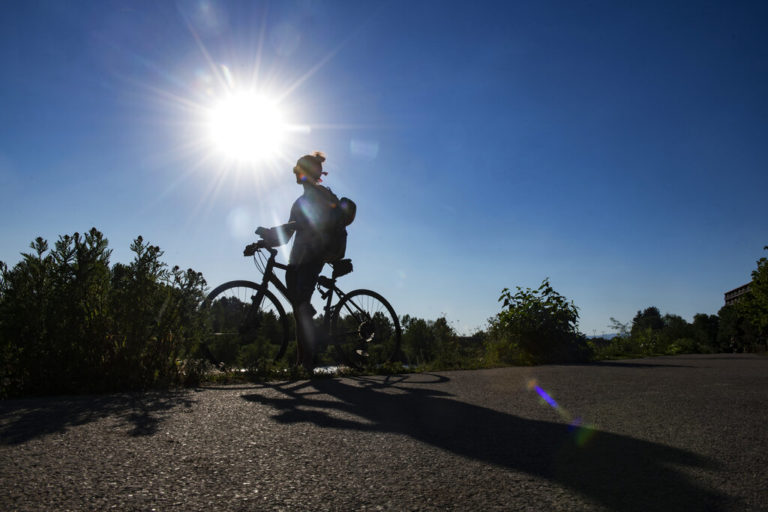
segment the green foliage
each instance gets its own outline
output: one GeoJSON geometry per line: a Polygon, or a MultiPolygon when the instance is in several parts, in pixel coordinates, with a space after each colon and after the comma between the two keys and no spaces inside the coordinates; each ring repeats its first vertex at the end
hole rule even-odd
{"type": "MultiPolygon", "coordinates": [[[[221,298],[207,312],[200,309],[206,284],[201,273],[169,267],[162,261],[163,251],[138,237],[132,244],[133,261],[111,266],[107,239],[95,228],[84,234],[63,235],[51,248],[46,240],[37,237],[12,269],[0,261],[0,397],[36,394],[93,392],[141,389],[172,384],[195,385],[207,380],[229,381],[308,377],[302,369],[273,361],[280,344],[283,328],[274,312],[259,312],[258,330],[243,329],[243,315],[252,315],[250,305],[233,298],[221,298]]],[[[444,316],[432,321],[406,315],[402,320],[402,362],[376,367],[378,372],[397,373],[415,368],[430,370],[573,361],[619,357],[703,352],[767,350],[768,346],[768,258],[759,259],[748,294],[740,303],[722,308],[717,315],[696,314],[691,324],[676,314],[663,314],[654,306],[637,312],[630,325],[611,318],[616,337],[587,340],[578,330],[578,308],[554,290],[546,278],[538,289],[501,290],[502,311],[489,320],[488,329],[469,337],[459,335],[444,316]]],[[[295,361],[295,344],[291,344],[283,361],[295,361]]],[[[288,318],[289,339],[293,339],[293,322],[288,318]]],[[[383,332],[382,339],[390,339],[392,333],[383,332]]],[[[386,343],[378,349],[388,353],[386,343]]]]}
{"type": "MultiPolygon", "coordinates": [[[[753,352],[768,351],[768,258],[762,257],[757,262],[757,267],[752,273],[752,280],[749,285],[749,292],[734,304],[724,306],[718,313],[718,326],[715,345],[718,350],[730,352],[753,352]]],[[[768,245],[763,249],[768,250],[768,245]]]]}
{"type": "Polygon", "coordinates": [[[717,336],[717,346],[720,352],[743,352],[747,346],[752,345],[756,340],[756,334],[752,326],[743,315],[738,305],[725,305],[718,313],[720,324],[717,336]]]}
{"type": "Polygon", "coordinates": [[[610,323],[608,327],[614,332],[618,333],[619,336],[629,336],[630,332],[628,324],[621,322],[613,317],[610,317],[610,323]]]}
{"type": "Polygon", "coordinates": [[[502,310],[490,323],[487,351],[489,361],[500,363],[525,364],[534,364],[583,360],[589,357],[586,339],[578,330],[578,309],[573,303],[554,290],[546,278],[537,290],[517,288],[516,294],[505,288],[499,300],[503,306],[502,310]]]}
{"type": "Polygon", "coordinates": [[[650,307],[637,313],[632,323],[632,329],[611,317],[610,327],[619,333],[609,340],[591,340],[595,355],[599,359],[625,357],[636,357],[669,354],[713,352],[717,333],[718,317],[701,314],[696,315],[695,323],[691,324],[678,315],[670,314],[661,315],[657,307],[650,307]]]}
{"type": "Polygon", "coordinates": [[[140,236],[133,243],[134,260],[128,265],[117,264],[110,269],[108,240],[95,227],[87,233],[60,236],[51,251],[46,240],[38,237],[30,246],[33,252],[22,254],[22,261],[9,270],[4,263],[0,268],[0,395],[95,392],[145,388],[179,381],[177,358],[182,344],[200,337],[204,325],[196,310],[206,284],[202,275],[191,270],[183,271],[175,267],[169,271],[160,258],[163,254],[158,247],[145,244],[140,236]]]}
{"type": "Polygon", "coordinates": [[[635,335],[649,329],[652,331],[660,331],[664,326],[664,321],[661,316],[660,312],[657,308],[652,306],[642,311],[638,311],[632,322],[631,334],[635,335]]]}
{"type": "Polygon", "coordinates": [[[444,315],[433,321],[404,315],[401,322],[403,329],[401,346],[406,364],[414,367],[433,369],[447,369],[464,368],[478,365],[477,361],[482,357],[482,341],[459,337],[444,315]]]}
{"type": "Polygon", "coordinates": [[[222,297],[213,302],[210,306],[209,312],[212,331],[220,334],[206,339],[207,357],[226,367],[233,367],[248,369],[265,364],[258,359],[269,360],[274,359],[282,340],[282,329],[277,315],[273,311],[266,312],[260,311],[254,315],[251,302],[243,302],[235,297],[222,297]]]}
{"type": "Polygon", "coordinates": [[[709,353],[741,351],[744,340],[756,340],[755,329],[740,312],[740,308],[736,306],[724,306],[717,315],[696,314],[691,324],[678,315],[666,314],[662,316],[657,308],[651,307],[639,312],[633,321],[633,328],[630,332],[626,325],[611,317],[610,327],[619,334],[610,339],[589,340],[596,358],[600,359],[624,357],[637,357],[657,355],[672,355],[690,353],[709,353]]]}
{"type": "Polygon", "coordinates": [[[638,312],[632,321],[631,328],[612,317],[610,327],[619,334],[605,343],[591,343],[595,348],[595,354],[598,358],[617,357],[628,357],[701,352],[711,352],[713,340],[716,335],[711,328],[717,329],[716,320],[714,324],[707,315],[697,315],[699,319],[695,327],[677,314],[661,314],[658,308],[652,306],[638,312]]]}
{"type": "MultiPolygon", "coordinates": [[[[757,262],[757,268],[752,273],[752,280],[750,284],[750,290],[746,297],[736,305],[739,313],[749,325],[753,338],[744,344],[746,349],[757,350],[768,350],[768,258],[762,257],[757,262]]],[[[768,245],[763,249],[768,251],[768,245]]]]}
{"type": "Polygon", "coordinates": [[[693,316],[692,331],[693,338],[699,351],[707,353],[713,353],[720,352],[717,341],[720,322],[718,315],[709,315],[700,313],[693,316]]]}
{"type": "Polygon", "coordinates": [[[421,366],[431,361],[435,358],[436,350],[436,338],[432,330],[429,322],[420,318],[413,318],[407,315],[402,318],[402,324],[403,332],[401,342],[402,349],[405,355],[406,361],[410,364],[421,366]]]}

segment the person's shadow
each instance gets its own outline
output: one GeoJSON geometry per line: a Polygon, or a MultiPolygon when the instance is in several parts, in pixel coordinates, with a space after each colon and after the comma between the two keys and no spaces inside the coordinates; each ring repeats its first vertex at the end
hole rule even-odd
{"type": "Polygon", "coordinates": [[[284,394],[278,398],[271,398],[259,393],[244,395],[244,399],[271,406],[278,411],[274,420],[285,423],[310,422],[324,428],[394,433],[401,434],[459,455],[536,476],[570,488],[612,509],[621,511],[676,510],[684,511],[721,510],[725,497],[699,484],[683,473],[682,468],[714,468],[714,462],[685,450],[602,431],[592,431],[587,441],[584,430],[561,423],[527,419],[452,399],[449,395],[433,388],[421,388],[404,377],[392,377],[384,379],[364,378],[352,380],[327,379],[300,384],[266,385],[284,394]],[[340,418],[338,412],[350,413],[361,418],[361,422],[340,418]]]}

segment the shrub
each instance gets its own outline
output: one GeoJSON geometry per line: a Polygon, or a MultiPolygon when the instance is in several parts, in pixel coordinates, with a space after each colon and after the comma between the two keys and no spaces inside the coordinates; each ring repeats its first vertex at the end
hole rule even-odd
{"type": "Polygon", "coordinates": [[[508,288],[503,290],[499,300],[503,305],[502,311],[490,321],[489,338],[487,345],[488,361],[493,362],[519,364],[534,364],[585,360],[589,358],[589,348],[583,335],[578,332],[578,310],[574,304],[554,290],[546,278],[537,290],[517,288],[515,295],[508,288]]]}
{"type": "Polygon", "coordinates": [[[51,251],[46,240],[38,237],[30,246],[34,252],[22,254],[22,261],[9,270],[5,264],[0,265],[0,397],[27,394],[73,393],[139,389],[179,382],[178,356],[182,346],[200,339],[204,324],[197,307],[202,298],[205,282],[200,273],[175,267],[169,271],[160,259],[163,253],[158,247],[146,244],[140,236],[130,245],[135,257],[129,265],[117,264],[110,268],[108,240],[95,227],[87,233],[60,236],[51,251]]]}

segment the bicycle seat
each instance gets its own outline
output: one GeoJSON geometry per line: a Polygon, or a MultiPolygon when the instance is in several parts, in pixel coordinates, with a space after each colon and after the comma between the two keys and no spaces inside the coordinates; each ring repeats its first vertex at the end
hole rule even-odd
{"type": "Polygon", "coordinates": [[[332,276],[334,279],[348,274],[353,271],[353,267],[351,259],[343,259],[338,261],[331,263],[333,269],[332,276]]]}

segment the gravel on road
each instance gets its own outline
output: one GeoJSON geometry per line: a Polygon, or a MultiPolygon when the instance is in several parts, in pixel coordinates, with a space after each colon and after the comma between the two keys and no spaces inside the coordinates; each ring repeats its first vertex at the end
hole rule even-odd
{"type": "Polygon", "coordinates": [[[218,510],[421,510],[768,511],[768,357],[741,354],[674,356],[579,365],[558,365],[356,378],[320,378],[307,381],[210,387],[172,392],[0,400],[0,511],[70,510],[205,511],[218,510]]]}

